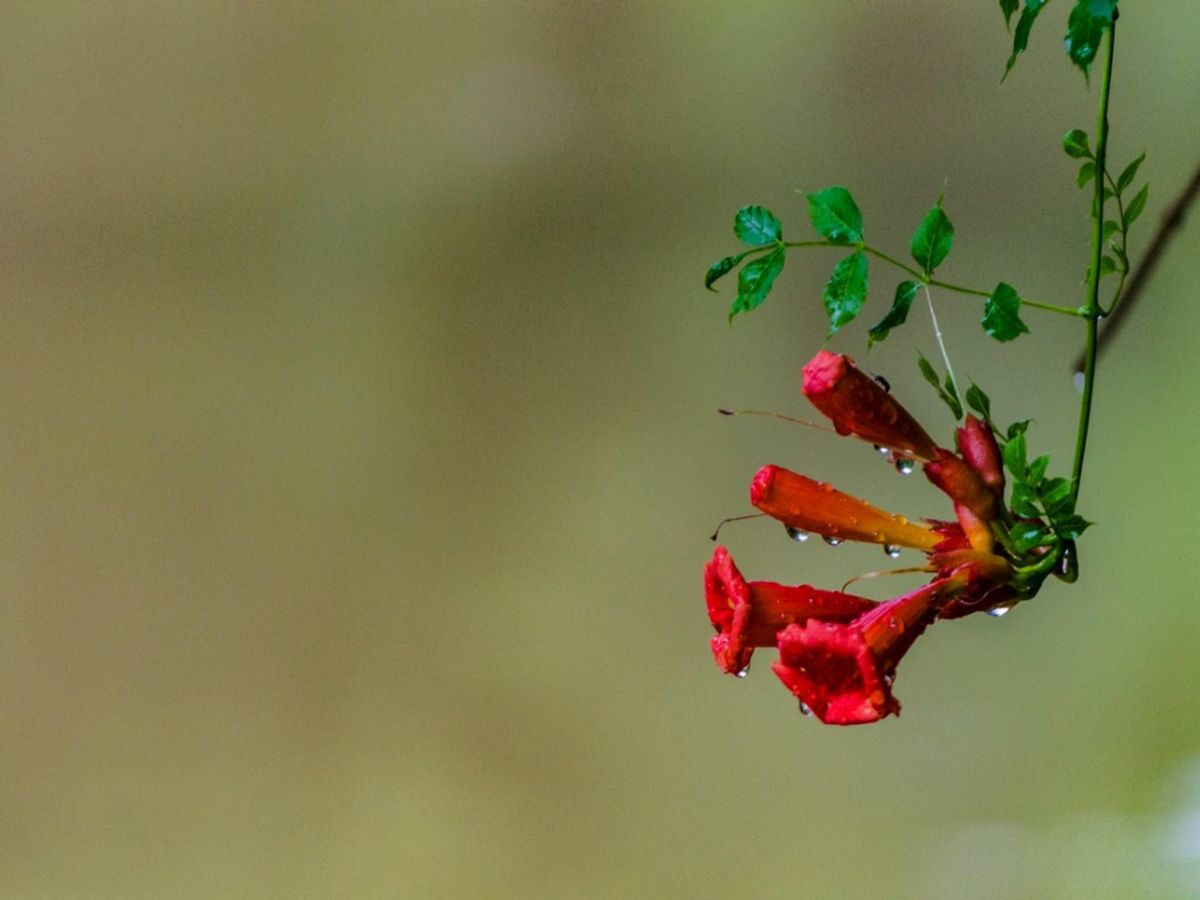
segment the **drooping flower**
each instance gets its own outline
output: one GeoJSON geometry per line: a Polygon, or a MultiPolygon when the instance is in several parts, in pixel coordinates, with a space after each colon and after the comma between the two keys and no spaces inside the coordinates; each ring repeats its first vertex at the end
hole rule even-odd
{"type": "Polygon", "coordinates": [[[772,664],[773,671],[809,711],[826,724],[848,725],[869,723],[900,712],[900,704],[890,690],[899,661],[929,624],[936,618],[940,601],[957,589],[954,581],[939,580],[878,606],[846,624],[826,621],[815,621],[787,626],[779,635],[780,660],[772,664]]]}
{"type": "Polygon", "coordinates": [[[718,633],[711,641],[713,654],[721,670],[731,674],[742,674],[748,668],[754,648],[775,646],[778,633],[786,627],[813,619],[834,622],[849,622],[877,605],[873,600],[840,592],[821,590],[807,585],[789,586],[763,581],[746,582],[725,547],[717,546],[704,572],[706,597],[710,621],[718,633]]]}
{"type": "Polygon", "coordinates": [[[938,446],[883,385],[859,370],[849,358],[821,350],[803,369],[803,392],[843,435],[857,436],[923,468],[928,479],[952,500],[955,520],[915,523],[815,480],[771,464],[760,469],[751,483],[750,500],[757,509],[785,524],[791,533],[812,532],[835,544],[845,540],[882,544],[890,551],[906,546],[925,553],[929,584],[882,604],[837,591],[822,591],[807,585],[789,587],[771,582],[745,582],[726,551],[720,547],[704,571],[710,618],[718,633],[712,642],[714,655],[724,672],[743,673],[754,648],[776,644],[781,658],[771,666],[783,683],[822,721],[832,724],[864,724],[899,712],[900,705],[890,691],[897,664],[925,628],[936,620],[1007,607],[1022,597],[1014,569],[998,541],[1007,512],[1003,505],[1004,477],[1000,451],[989,426],[970,416],[956,434],[958,453],[938,446]]]}

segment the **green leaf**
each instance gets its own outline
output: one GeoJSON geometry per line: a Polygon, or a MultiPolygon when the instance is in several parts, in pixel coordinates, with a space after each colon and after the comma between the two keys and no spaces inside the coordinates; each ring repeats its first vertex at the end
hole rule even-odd
{"type": "Polygon", "coordinates": [[[1063,139],[1063,147],[1068,156],[1075,158],[1086,158],[1091,159],[1093,155],[1090,149],[1086,132],[1080,129],[1074,129],[1066,133],[1063,139]]]}
{"type": "MultiPolygon", "coordinates": [[[[930,361],[920,353],[918,364],[924,378],[935,390],[942,401],[950,408],[956,420],[962,418],[962,408],[956,394],[948,392],[943,388],[937,372],[930,361]]],[[[947,384],[952,384],[947,374],[947,384]]]]}
{"type": "Polygon", "coordinates": [[[1106,220],[1102,227],[1102,240],[1108,241],[1115,233],[1121,230],[1121,224],[1113,220],[1106,220]]]}
{"type": "Polygon", "coordinates": [[[956,386],[950,374],[948,372],[944,381],[944,389],[946,397],[950,400],[951,408],[954,413],[956,420],[963,418],[963,409],[961,401],[958,395],[956,386]]]}
{"type": "Polygon", "coordinates": [[[743,243],[753,246],[759,246],[772,243],[781,239],[782,235],[780,221],[768,210],[761,206],[747,206],[740,209],[735,216],[734,227],[735,234],[743,243]]]}
{"type": "Polygon", "coordinates": [[[1027,48],[1030,32],[1038,15],[1048,0],[1026,0],[1025,8],[1023,9],[1014,32],[1012,53],[1007,62],[1003,80],[1015,64],[1019,55],[1027,48]]]}
{"type": "Polygon", "coordinates": [[[1103,34],[1112,24],[1118,0],[1077,0],[1075,7],[1071,11],[1068,22],[1068,30],[1064,42],[1069,57],[1087,75],[1096,54],[1103,34]]]}
{"type": "Polygon", "coordinates": [[[898,285],[892,307],[881,320],[869,328],[868,339],[868,347],[884,340],[892,329],[901,325],[905,322],[919,287],[918,282],[904,281],[898,285]]]}
{"type": "Polygon", "coordinates": [[[1011,438],[1002,450],[1002,454],[1005,466],[1018,482],[1025,482],[1028,469],[1026,458],[1027,454],[1027,445],[1025,436],[1023,432],[1011,438]]]}
{"type": "Polygon", "coordinates": [[[1124,225],[1126,231],[1143,212],[1148,198],[1149,183],[1146,183],[1125,208],[1124,225]]]}
{"type": "Polygon", "coordinates": [[[866,300],[868,285],[868,263],[866,255],[860,250],[838,262],[823,292],[823,300],[830,323],[830,334],[834,333],[857,316],[866,300]]]}
{"type": "Polygon", "coordinates": [[[734,269],[746,255],[755,251],[746,251],[737,255],[725,257],[713,263],[709,268],[706,274],[704,283],[706,288],[715,292],[712,286],[716,281],[734,269]]]}
{"type": "Polygon", "coordinates": [[[731,321],[738,313],[750,311],[761,305],[771,291],[774,282],[785,262],[785,250],[778,248],[770,253],[746,264],[739,273],[738,284],[738,295],[731,308],[729,315],[731,321]]]}
{"type": "Polygon", "coordinates": [[[863,239],[863,222],[861,212],[847,188],[835,186],[807,195],[810,216],[814,227],[820,235],[832,242],[841,244],[856,243],[863,239]]]}
{"type": "Polygon", "coordinates": [[[953,226],[938,203],[925,217],[912,237],[910,249],[913,257],[928,275],[945,259],[953,244],[953,226]]]}
{"type": "Polygon", "coordinates": [[[1034,496],[1025,482],[1015,482],[1012,489],[1011,500],[1011,507],[1017,515],[1030,518],[1036,518],[1042,514],[1034,496]]]}
{"type": "Polygon", "coordinates": [[[1048,543],[1051,532],[1039,521],[1032,522],[1017,522],[1013,527],[1010,534],[1014,547],[1019,554],[1023,554],[1035,548],[1048,543]]]}
{"type": "Polygon", "coordinates": [[[1006,435],[1007,440],[1010,441],[1019,436],[1024,435],[1032,421],[1027,419],[1018,421],[1011,424],[1007,430],[1006,435]]]}
{"type": "Polygon", "coordinates": [[[1019,317],[1020,299],[1015,289],[1002,281],[985,303],[982,324],[983,328],[988,335],[1000,341],[1010,341],[1029,330],[1019,317]]]}
{"type": "Polygon", "coordinates": [[[1088,160],[1082,164],[1077,174],[1076,179],[1077,186],[1082,188],[1090,182],[1095,175],[1096,171],[1096,165],[1094,161],[1088,160]]]}
{"type": "Polygon", "coordinates": [[[1133,181],[1139,168],[1144,161],[1146,156],[1144,151],[1139,157],[1132,162],[1122,171],[1117,180],[1117,189],[1118,193],[1123,192],[1133,181]]]}
{"type": "Polygon", "coordinates": [[[1106,254],[1101,258],[1100,273],[1101,277],[1116,271],[1118,270],[1118,263],[1113,257],[1106,254]]]}
{"type": "Polygon", "coordinates": [[[1071,483],[1068,479],[1059,477],[1042,481],[1039,487],[1039,492],[1047,512],[1053,514],[1061,512],[1065,514],[1072,511],[1068,508],[1071,504],[1071,483]]]}
{"type": "Polygon", "coordinates": [[[1077,514],[1071,513],[1061,516],[1051,516],[1051,523],[1056,534],[1067,540],[1073,540],[1079,537],[1092,523],[1077,514]]]}
{"type": "Polygon", "coordinates": [[[1032,483],[1040,483],[1044,477],[1050,461],[1050,456],[1044,454],[1035,458],[1029,465],[1029,473],[1028,480],[1032,483]]]}
{"type": "Polygon", "coordinates": [[[990,403],[990,399],[986,393],[980,388],[976,384],[972,383],[965,393],[965,399],[968,406],[982,417],[986,421],[990,422],[991,416],[990,403]]]}
{"type": "Polygon", "coordinates": [[[1006,27],[1011,27],[1011,17],[1017,9],[1019,5],[1019,0],[999,0],[999,4],[1006,21],[1006,27]]]}

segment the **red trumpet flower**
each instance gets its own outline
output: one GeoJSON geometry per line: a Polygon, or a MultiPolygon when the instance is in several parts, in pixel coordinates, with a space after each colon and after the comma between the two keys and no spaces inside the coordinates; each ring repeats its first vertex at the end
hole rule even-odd
{"type": "Polygon", "coordinates": [[[890,691],[897,663],[933,620],[1006,607],[1021,597],[1012,565],[1002,551],[996,535],[1007,513],[1003,505],[1004,479],[1000,452],[989,426],[970,416],[956,434],[960,454],[939,447],[882,385],[859,370],[849,358],[821,350],[803,369],[803,392],[842,434],[853,435],[922,464],[927,478],[953,501],[956,522],[914,523],[807,477],[770,464],[759,470],[751,483],[750,500],[760,511],[784,523],[790,531],[819,533],[832,544],[847,540],[918,549],[928,556],[924,569],[934,574],[928,585],[882,604],[847,593],[744,580],[725,549],[718,547],[704,574],[710,620],[718,633],[711,645],[719,666],[726,672],[743,674],[755,647],[777,645],[781,656],[771,668],[809,711],[828,724],[864,724],[899,712],[900,705],[890,691]]]}

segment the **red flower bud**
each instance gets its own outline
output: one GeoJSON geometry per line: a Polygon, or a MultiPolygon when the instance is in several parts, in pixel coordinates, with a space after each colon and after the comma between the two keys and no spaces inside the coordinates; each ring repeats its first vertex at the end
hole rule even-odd
{"type": "Polygon", "coordinates": [[[803,392],[818,410],[830,419],[839,434],[852,434],[865,440],[927,460],[936,458],[937,446],[911,415],[875,380],[859,370],[848,357],[821,350],[803,367],[803,392]]]}
{"type": "Polygon", "coordinates": [[[998,500],[1002,500],[1005,486],[1005,479],[1000,450],[990,427],[972,415],[968,415],[963,426],[957,429],[956,435],[959,448],[963,458],[976,471],[998,500]]]}
{"type": "MultiPolygon", "coordinates": [[[[964,461],[948,451],[939,449],[934,460],[923,465],[928,479],[958,504],[965,506],[976,516],[986,522],[995,519],[999,512],[998,500],[978,473],[964,461]]],[[[964,523],[964,530],[969,530],[964,523]]]]}
{"type": "Polygon", "coordinates": [[[875,601],[841,592],[820,590],[807,585],[787,586],[771,582],[745,580],[724,547],[718,546],[704,571],[705,589],[710,621],[718,633],[711,641],[712,651],[719,667],[727,673],[738,674],[746,670],[755,647],[775,646],[778,632],[786,626],[813,618],[846,623],[877,605],[875,601]]]}
{"type": "Polygon", "coordinates": [[[894,515],[835,489],[831,486],[770,464],[755,474],[751,487],[751,503],[757,508],[793,528],[817,533],[827,537],[931,550],[943,540],[942,536],[925,526],[912,523],[903,517],[894,515]]]}

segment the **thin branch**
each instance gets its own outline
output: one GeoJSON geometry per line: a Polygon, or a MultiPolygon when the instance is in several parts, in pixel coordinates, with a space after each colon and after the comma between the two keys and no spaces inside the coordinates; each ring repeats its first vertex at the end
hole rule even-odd
{"type": "MultiPolygon", "coordinates": [[[[1183,223],[1189,209],[1200,194],[1200,164],[1198,164],[1189,181],[1177,198],[1164,212],[1159,225],[1141,261],[1131,276],[1124,290],[1117,301],[1112,313],[1104,319],[1105,324],[1099,335],[1099,350],[1103,350],[1111,340],[1126,315],[1138,298],[1157,265],[1168,243],[1183,223]]],[[[1073,371],[1080,372],[1084,366],[1084,357],[1082,353],[1075,362],[1073,371]]]]}

